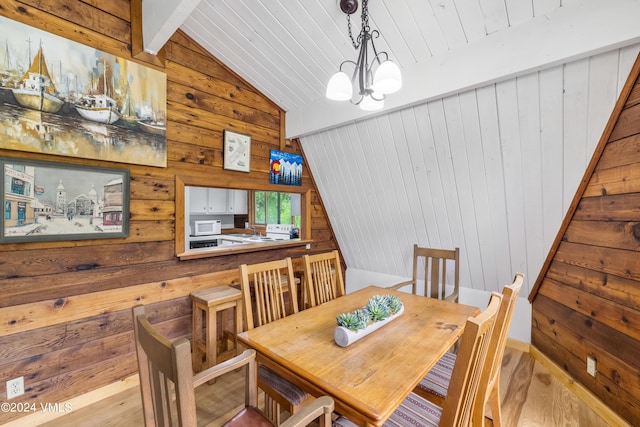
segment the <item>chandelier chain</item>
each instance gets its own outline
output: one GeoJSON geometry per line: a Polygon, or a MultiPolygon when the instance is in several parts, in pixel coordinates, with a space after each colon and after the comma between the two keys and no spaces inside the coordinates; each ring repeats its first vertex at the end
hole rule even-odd
{"type": "Polygon", "coordinates": [[[362,12],[361,16],[362,22],[362,29],[359,34],[357,38],[354,38],[352,30],[352,23],[350,18],[350,14],[346,15],[348,26],[348,32],[354,48],[357,49],[359,48],[365,35],[370,31],[368,11],[368,0],[362,0],[362,12]]]}

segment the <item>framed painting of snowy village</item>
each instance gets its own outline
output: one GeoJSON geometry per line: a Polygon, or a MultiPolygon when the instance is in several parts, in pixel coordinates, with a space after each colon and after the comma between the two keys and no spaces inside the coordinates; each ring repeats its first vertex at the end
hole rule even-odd
{"type": "Polygon", "coordinates": [[[0,46],[0,148],[162,167],[166,167],[166,74],[149,67],[86,46],[8,19],[0,16],[0,30],[4,37],[0,46]]]}
{"type": "Polygon", "coordinates": [[[3,171],[0,188],[4,209],[3,213],[0,217],[0,243],[113,238],[123,238],[129,235],[129,171],[122,169],[101,168],[52,162],[44,162],[0,157],[0,165],[3,171]]]}

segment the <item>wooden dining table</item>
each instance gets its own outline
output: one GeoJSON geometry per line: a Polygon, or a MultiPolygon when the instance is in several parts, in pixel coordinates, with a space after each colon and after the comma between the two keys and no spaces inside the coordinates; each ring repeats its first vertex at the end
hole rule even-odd
{"type": "Polygon", "coordinates": [[[314,396],[329,395],[335,400],[335,411],[361,426],[381,426],[425,375],[462,334],[466,319],[479,313],[479,308],[371,286],[245,332],[238,335],[238,339],[243,345],[256,350],[258,361],[314,396]],[[404,306],[404,313],[375,331],[346,347],[340,347],[333,341],[337,315],[364,307],[371,296],[388,294],[397,295],[404,306]]]}

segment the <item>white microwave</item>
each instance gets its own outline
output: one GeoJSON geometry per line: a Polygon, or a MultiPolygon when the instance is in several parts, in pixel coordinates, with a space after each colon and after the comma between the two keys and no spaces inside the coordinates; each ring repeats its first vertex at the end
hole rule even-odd
{"type": "Polygon", "coordinates": [[[192,232],[192,236],[215,235],[221,234],[221,220],[202,220],[200,221],[194,221],[194,226],[192,232]]]}

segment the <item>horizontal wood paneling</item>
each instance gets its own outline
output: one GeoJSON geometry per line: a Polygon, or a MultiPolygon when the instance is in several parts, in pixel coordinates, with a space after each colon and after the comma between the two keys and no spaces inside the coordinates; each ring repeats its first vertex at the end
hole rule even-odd
{"type": "Polygon", "coordinates": [[[610,247],[629,250],[636,250],[640,249],[640,223],[628,221],[583,221],[573,220],[565,234],[565,240],[571,242],[597,246],[610,247]]]}
{"type": "Polygon", "coordinates": [[[546,278],[562,284],[565,286],[571,286],[582,290],[592,295],[598,296],[631,308],[635,308],[640,306],[640,287],[636,286],[636,282],[631,279],[626,279],[621,277],[568,264],[557,261],[553,261],[548,270],[546,278]]]}
{"type": "Polygon", "coordinates": [[[640,150],[639,91],[640,56],[638,57],[584,177],[582,185],[574,198],[575,211],[570,210],[563,224],[545,265],[530,296],[533,301],[532,343],[633,425],[640,424],[640,298],[640,150]],[[597,363],[597,372],[594,378],[586,373],[586,356],[593,357],[597,363]]]}
{"type": "Polygon", "coordinates": [[[625,194],[601,197],[591,197],[581,199],[573,218],[577,220],[592,220],[615,221],[633,221],[640,218],[640,194],[625,194]]]}
{"type": "MultiPolygon", "coordinates": [[[[169,337],[191,336],[191,307],[189,295],[194,290],[239,282],[238,266],[243,263],[262,262],[289,256],[298,260],[303,254],[331,250],[338,248],[308,167],[304,170],[302,191],[311,190],[312,234],[311,251],[301,247],[186,261],[175,258],[175,188],[176,176],[184,176],[208,186],[252,188],[257,186],[282,191],[282,186],[268,185],[269,150],[279,149],[283,138],[280,108],[216,60],[182,32],[177,32],[166,45],[166,68],[159,69],[167,74],[167,168],[104,162],[100,160],[59,157],[0,149],[0,156],[45,160],[130,169],[130,237],[121,239],[45,242],[0,245],[0,383],[17,376],[24,376],[26,393],[19,401],[25,403],[60,402],[130,376],[136,371],[130,308],[137,303],[145,304],[151,320],[169,337]],[[252,135],[252,171],[248,174],[222,170],[222,135],[226,128],[252,135]]],[[[32,0],[22,1],[0,0],[0,14],[67,38],[131,59],[129,1],[100,2],[93,0],[32,0]]],[[[285,150],[303,155],[299,142],[292,141],[285,150]]],[[[1,413],[0,424],[23,414],[1,413]]],[[[0,400],[6,400],[5,389],[0,389],[0,400]]]]}
{"type": "Polygon", "coordinates": [[[590,294],[579,289],[569,287],[555,281],[547,280],[543,284],[538,295],[544,295],[550,299],[566,306],[569,306],[581,314],[595,318],[597,321],[634,339],[640,341],[640,311],[632,308],[622,306],[608,299],[590,294]]]}
{"type": "Polygon", "coordinates": [[[534,303],[534,312],[532,332],[532,341],[535,346],[557,363],[570,375],[593,392],[633,425],[637,424],[640,408],[636,394],[632,394],[632,390],[638,390],[639,384],[637,374],[637,356],[638,346],[637,341],[626,339],[614,329],[603,327],[597,322],[592,322],[590,316],[579,315],[571,309],[560,305],[540,295],[534,303]],[[587,354],[597,359],[598,371],[595,378],[586,373],[586,358],[587,354]],[[603,350],[599,344],[621,347],[626,344],[632,346],[613,354],[603,350]],[[627,364],[624,360],[636,361],[635,365],[627,364]],[[621,376],[626,376],[625,381],[621,380],[621,376]]]}

